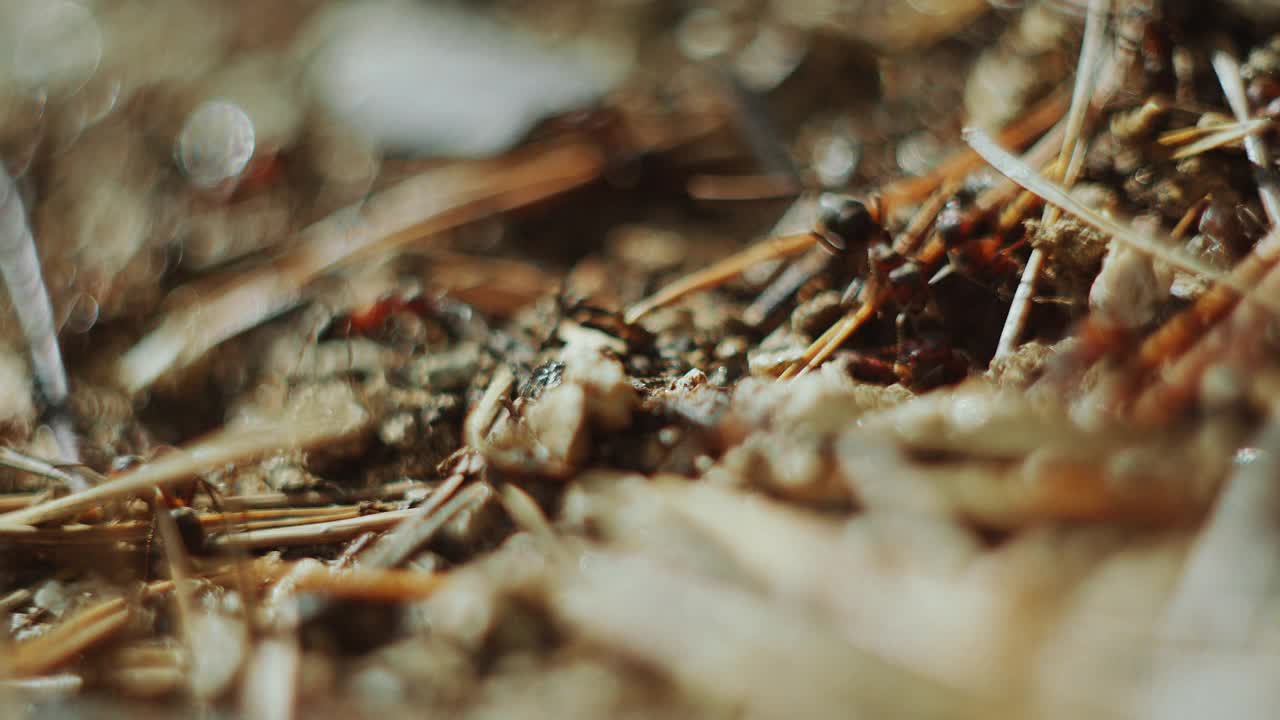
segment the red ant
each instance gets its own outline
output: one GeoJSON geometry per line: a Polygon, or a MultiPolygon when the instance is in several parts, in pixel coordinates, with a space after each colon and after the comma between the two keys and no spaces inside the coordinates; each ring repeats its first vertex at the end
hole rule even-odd
{"type": "Polygon", "coordinates": [[[333,339],[345,339],[374,336],[385,328],[392,317],[407,314],[425,320],[435,321],[445,333],[454,338],[482,339],[488,336],[488,327],[483,317],[467,304],[444,295],[428,296],[415,289],[388,292],[370,304],[350,310],[329,319],[316,335],[316,341],[321,342],[333,339]]]}
{"type": "Polygon", "coordinates": [[[398,291],[386,294],[369,305],[351,310],[331,319],[318,333],[317,340],[321,342],[339,338],[367,337],[383,329],[390,318],[398,314],[411,314],[420,318],[425,318],[433,315],[437,308],[419,293],[410,291],[398,291]]]}

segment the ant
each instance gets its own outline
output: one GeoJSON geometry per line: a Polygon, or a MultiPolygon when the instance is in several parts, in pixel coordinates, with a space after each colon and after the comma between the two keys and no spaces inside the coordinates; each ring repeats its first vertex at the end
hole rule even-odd
{"type": "Polygon", "coordinates": [[[371,303],[332,317],[318,331],[316,341],[322,342],[334,339],[350,339],[360,337],[372,337],[383,331],[395,316],[410,315],[423,320],[432,320],[440,324],[446,333],[454,337],[485,337],[488,328],[482,328],[483,321],[470,306],[443,295],[428,297],[416,289],[390,291],[371,303]]]}
{"type": "Polygon", "coordinates": [[[332,318],[322,327],[317,336],[317,341],[322,342],[334,339],[350,339],[356,337],[369,337],[384,329],[390,319],[395,315],[408,314],[423,318],[430,316],[434,308],[420,293],[408,291],[395,291],[384,295],[370,304],[350,310],[332,318]]]}

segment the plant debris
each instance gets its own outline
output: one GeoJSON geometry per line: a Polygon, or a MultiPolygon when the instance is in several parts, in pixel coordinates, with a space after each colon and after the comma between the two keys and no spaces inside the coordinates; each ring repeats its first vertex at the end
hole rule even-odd
{"type": "Polygon", "coordinates": [[[0,312],[0,614],[0,713],[7,717],[534,717],[1167,718],[1218,708],[1234,718],[1269,718],[1276,701],[1275,563],[1280,211],[1274,148],[1280,105],[1280,29],[1273,3],[1121,0],[999,2],[498,2],[447,10],[403,2],[278,2],[20,0],[1,8],[0,144],[0,261],[9,290],[0,312]]]}

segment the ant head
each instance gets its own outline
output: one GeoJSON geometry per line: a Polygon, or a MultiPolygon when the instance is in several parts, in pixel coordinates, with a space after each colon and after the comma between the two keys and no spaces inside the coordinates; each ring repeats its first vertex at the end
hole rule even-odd
{"type": "Polygon", "coordinates": [[[815,232],[824,243],[833,250],[842,252],[857,244],[863,244],[880,228],[876,215],[865,203],[849,196],[833,194],[825,194],[819,200],[820,209],[815,232]]]}

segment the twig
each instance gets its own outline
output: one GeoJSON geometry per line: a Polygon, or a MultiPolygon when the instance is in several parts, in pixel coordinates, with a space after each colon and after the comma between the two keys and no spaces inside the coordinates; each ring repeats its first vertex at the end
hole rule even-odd
{"type": "Polygon", "coordinates": [[[1251,135],[1270,129],[1275,123],[1271,118],[1256,118],[1243,122],[1236,122],[1210,127],[1193,127],[1164,133],[1156,140],[1162,145],[1182,145],[1170,156],[1176,160],[1184,159],[1240,141],[1251,135]]]}
{"type": "Polygon", "coordinates": [[[464,442],[472,449],[481,453],[488,446],[487,437],[502,410],[502,400],[506,398],[515,384],[515,375],[505,364],[496,371],[482,397],[469,412],[464,420],[463,431],[464,442]]]}
{"type": "MultiPolygon", "coordinates": [[[[154,492],[151,508],[158,531],[170,579],[174,585],[173,602],[175,633],[180,637],[187,668],[195,666],[194,657],[200,650],[196,645],[193,629],[193,600],[191,591],[189,561],[184,543],[173,517],[169,514],[162,491],[157,488],[154,492]]],[[[188,689],[193,690],[200,684],[188,682],[188,689]]],[[[197,697],[201,701],[209,699],[197,697]]]]}
{"type": "Polygon", "coordinates": [[[247,531],[215,536],[209,539],[208,544],[210,548],[223,549],[237,548],[248,549],[297,545],[316,545],[333,543],[352,538],[371,530],[383,530],[393,527],[406,518],[412,516],[414,510],[396,510],[351,518],[299,525],[247,531]]]}
{"type": "MultiPolygon", "coordinates": [[[[4,166],[0,163],[0,272],[7,287],[24,336],[27,340],[33,371],[37,384],[54,413],[52,423],[62,460],[73,463],[80,461],[77,443],[65,413],[65,406],[69,393],[67,378],[57,338],[50,299],[44,281],[35,243],[17,187],[4,166]]],[[[88,487],[87,482],[75,475],[66,475],[71,491],[79,491],[88,487]]]]}
{"type": "Polygon", "coordinates": [[[330,598],[376,602],[411,602],[423,600],[432,595],[440,586],[445,578],[444,574],[388,568],[358,568],[334,571],[324,567],[315,566],[294,576],[293,580],[295,592],[312,593],[330,598]]]}
{"type": "MultiPolygon", "coordinates": [[[[1086,25],[1066,127],[1058,165],[1063,170],[1062,183],[1067,189],[1073,185],[1083,164],[1084,153],[1078,144],[1091,102],[1096,65],[1102,46],[1110,0],[1091,0],[1086,20],[1086,25]]],[[[1026,324],[1034,291],[1044,260],[1042,250],[1034,247],[1025,266],[999,339],[994,358],[999,359],[1011,353],[1017,344],[1026,324]]],[[[1045,211],[1041,222],[1046,226],[1057,220],[1057,210],[1050,206],[1045,211]]]]}
{"type": "Polygon", "coordinates": [[[767,261],[789,257],[803,252],[816,244],[816,237],[811,233],[800,234],[767,239],[708,267],[680,279],[634,305],[626,311],[624,318],[627,323],[634,323],[655,310],[675,302],[691,294],[721,285],[740,275],[754,265],[767,261]]]}
{"type": "Polygon", "coordinates": [[[361,430],[364,426],[330,419],[247,429],[223,430],[200,442],[160,457],[88,490],[13,512],[0,515],[0,525],[30,525],[66,518],[115,500],[149,493],[154,488],[168,486],[231,463],[248,461],[266,454],[287,449],[307,449],[350,435],[361,430]]]}
{"type": "Polygon", "coordinates": [[[39,502],[48,497],[48,492],[40,492],[38,493],[6,494],[0,496],[0,513],[8,512],[24,508],[39,502]]]}
{"type": "Polygon", "coordinates": [[[455,474],[443,483],[423,505],[413,511],[381,543],[361,556],[362,567],[379,568],[392,568],[403,564],[457,513],[481,501],[489,491],[484,485],[473,485],[454,497],[465,478],[460,474],[455,474]]]}

